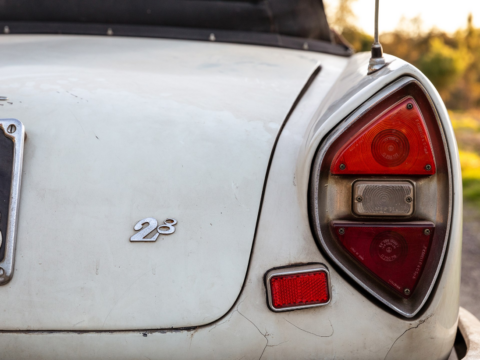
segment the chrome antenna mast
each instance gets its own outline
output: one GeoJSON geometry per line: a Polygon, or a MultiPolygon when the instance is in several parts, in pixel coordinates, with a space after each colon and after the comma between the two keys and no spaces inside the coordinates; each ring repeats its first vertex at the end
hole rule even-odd
{"type": "Polygon", "coordinates": [[[379,41],[378,23],[379,13],[379,0],[375,0],[375,25],[374,38],[374,42],[371,49],[371,56],[368,67],[368,75],[383,68],[386,64],[385,59],[383,56],[383,49],[379,41]]]}

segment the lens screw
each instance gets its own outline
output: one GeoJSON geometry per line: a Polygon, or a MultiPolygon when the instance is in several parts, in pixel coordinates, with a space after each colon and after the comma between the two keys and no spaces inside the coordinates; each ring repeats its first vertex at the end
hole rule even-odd
{"type": "Polygon", "coordinates": [[[409,296],[411,292],[410,289],[406,288],[404,290],[404,294],[408,296],[408,294],[409,296]]]}
{"type": "Polygon", "coordinates": [[[362,202],[363,200],[362,196],[357,196],[356,199],[357,202],[362,202]]]}
{"type": "Polygon", "coordinates": [[[413,104],[412,103],[408,103],[407,105],[407,109],[409,110],[413,109],[413,104]]]}
{"type": "Polygon", "coordinates": [[[12,124],[7,127],[7,132],[11,134],[15,132],[16,130],[16,126],[12,124]]]}
{"type": "Polygon", "coordinates": [[[429,164],[428,163],[425,167],[425,170],[430,171],[432,168],[433,167],[429,164]]]}
{"type": "Polygon", "coordinates": [[[338,232],[340,235],[344,235],[345,233],[345,229],[343,228],[339,228],[338,232]]]}
{"type": "Polygon", "coordinates": [[[345,170],[346,169],[346,165],[342,163],[342,165],[341,163],[339,167],[340,169],[341,170],[345,170]]]}
{"type": "Polygon", "coordinates": [[[0,268],[0,276],[3,276],[5,273],[3,268],[0,268]]]}
{"type": "Polygon", "coordinates": [[[414,199],[410,196],[407,196],[405,199],[405,200],[407,203],[411,203],[413,200],[414,199]]]}
{"type": "Polygon", "coordinates": [[[431,232],[430,229],[424,229],[424,235],[430,235],[431,232]]]}

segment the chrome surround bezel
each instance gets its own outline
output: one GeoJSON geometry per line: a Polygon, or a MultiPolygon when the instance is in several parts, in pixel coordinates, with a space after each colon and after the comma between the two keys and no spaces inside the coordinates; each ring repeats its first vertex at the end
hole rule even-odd
{"type": "MultiPolygon", "coordinates": [[[[376,299],[386,306],[405,318],[412,318],[416,316],[424,306],[433,290],[439,276],[445,258],[451,226],[452,217],[453,199],[452,161],[448,144],[446,140],[444,127],[438,113],[438,111],[430,96],[420,81],[413,77],[408,75],[404,75],[383,88],[363,103],[335,127],[332,130],[322,141],[313,160],[311,176],[310,210],[311,219],[313,220],[313,225],[314,235],[320,247],[333,262],[351,279],[376,299]],[[446,218],[445,227],[446,239],[443,243],[440,256],[432,281],[418,305],[411,311],[406,311],[403,305],[404,300],[394,302],[387,299],[378,291],[372,288],[362,281],[359,277],[340,262],[332,252],[325,242],[322,232],[318,205],[319,183],[314,179],[318,179],[320,174],[320,167],[329,148],[352,124],[371,108],[383,99],[411,83],[416,83],[423,92],[429,103],[436,118],[436,122],[442,137],[441,142],[443,143],[445,151],[447,174],[450,184],[448,191],[448,203],[450,204],[446,218]]],[[[353,194],[352,188],[349,194],[353,194]]],[[[417,192],[415,197],[419,198],[417,192]]]]}
{"type": "Polygon", "coordinates": [[[5,245],[5,254],[3,259],[0,263],[0,268],[3,269],[3,274],[0,274],[0,285],[5,285],[12,279],[14,271],[16,243],[18,221],[18,215],[22,174],[25,136],[25,129],[23,124],[19,120],[13,119],[0,119],[0,125],[5,136],[11,138],[14,143],[14,152],[12,178],[10,193],[10,200],[7,233],[4,237],[5,245]],[[14,125],[16,129],[14,133],[8,133],[7,129],[10,125],[14,125]]]}
{"type": "Polygon", "coordinates": [[[265,283],[267,294],[267,301],[269,309],[275,312],[281,312],[297,310],[310,308],[324,306],[330,304],[332,297],[331,282],[330,273],[328,269],[325,265],[318,263],[313,264],[304,265],[296,266],[291,266],[279,268],[272,269],[268,271],[265,275],[265,283]],[[318,271],[326,273],[329,298],[328,302],[324,303],[318,304],[303,305],[285,308],[278,309],[273,306],[270,281],[274,277],[278,276],[293,275],[314,272],[320,272],[318,271]]]}

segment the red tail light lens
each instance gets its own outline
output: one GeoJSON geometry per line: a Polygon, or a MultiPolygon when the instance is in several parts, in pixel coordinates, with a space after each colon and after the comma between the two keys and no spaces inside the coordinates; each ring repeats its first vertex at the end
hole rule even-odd
{"type": "Polygon", "coordinates": [[[275,311],[282,311],[326,305],[330,302],[330,290],[328,270],[321,264],[307,265],[269,270],[266,275],[266,280],[268,299],[270,308],[275,311]]]}
{"type": "Polygon", "coordinates": [[[352,257],[378,277],[401,296],[408,298],[413,292],[422,273],[429,250],[434,230],[434,224],[430,223],[398,224],[360,224],[351,222],[333,221],[332,228],[334,233],[352,257]]]}
{"type": "Polygon", "coordinates": [[[421,111],[413,98],[407,97],[380,115],[358,132],[337,154],[331,166],[331,173],[336,174],[393,174],[430,175],[435,173],[436,169],[432,148],[427,129],[421,111]]]}

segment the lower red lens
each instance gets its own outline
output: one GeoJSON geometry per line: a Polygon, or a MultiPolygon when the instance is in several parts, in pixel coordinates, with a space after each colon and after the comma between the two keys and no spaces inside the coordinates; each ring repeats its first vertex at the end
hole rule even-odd
{"type": "Polygon", "coordinates": [[[282,308],[325,303],[329,302],[329,296],[327,274],[321,270],[316,272],[288,275],[284,275],[272,277],[270,281],[272,296],[272,303],[275,308],[282,308]]]}
{"type": "Polygon", "coordinates": [[[434,225],[428,222],[422,223],[398,224],[393,225],[377,224],[370,224],[336,221],[332,223],[333,232],[345,248],[356,260],[382,280],[398,293],[407,298],[411,296],[422,273],[427,258],[434,229],[434,225]]]}

